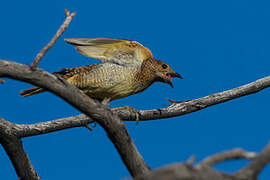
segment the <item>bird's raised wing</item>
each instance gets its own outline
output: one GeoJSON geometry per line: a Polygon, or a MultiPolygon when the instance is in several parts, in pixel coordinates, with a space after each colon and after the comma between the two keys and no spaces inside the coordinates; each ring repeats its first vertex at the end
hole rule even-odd
{"type": "Polygon", "coordinates": [[[152,54],[150,50],[139,43],[135,41],[126,40],[122,39],[97,38],[92,39],[90,38],[68,38],[70,39],[65,39],[66,42],[71,44],[74,45],[77,50],[82,54],[89,57],[102,60],[107,61],[121,65],[123,65],[140,66],[143,61],[147,59],[152,57],[152,54]]]}

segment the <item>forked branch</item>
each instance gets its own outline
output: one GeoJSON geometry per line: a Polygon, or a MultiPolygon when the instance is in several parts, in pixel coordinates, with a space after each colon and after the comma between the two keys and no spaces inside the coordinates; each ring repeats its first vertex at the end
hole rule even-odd
{"type": "MultiPolygon", "coordinates": [[[[43,57],[65,30],[68,26],[75,14],[65,10],[66,15],[66,19],[51,41],[44,47],[36,57],[31,66],[24,65],[13,62],[0,59],[0,77],[4,77],[31,83],[47,90],[55,94],[100,124],[105,130],[108,136],[114,144],[131,175],[134,176],[149,171],[149,167],[147,166],[132,140],[127,131],[124,124],[121,121],[118,116],[114,114],[104,105],[93,100],[84,94],[77,88],[69,83],[64,79],[53,75],[37,68],[37,66],[43,57]]],[[[19,138],[17,131],[20,126],[15,124],[13,124],[11,133],[13,137],[19,138]]],[[[18,161],[12,161],[15,168],[16,168],[18,161]]],[[[5,148],[8,154],[10,154],[9,149],[5,148]]],[[[31,162],[24,160],[23,163],[31,162]]],[[[17,176],[21,177],[20,172],[17,176]]],[[[9,142],[12,143],[11,139],[9,142]]],[[[5,143],[3,140],[2,144],[5,143]]],[[[38,131],[37,129],[33,131],[38,131]]],[[[30,168],[26,168],[26,170],[30,168]]]]}
{"type": "Polygon", "coordinates": [[[256,153],[252,152],[247,152],[242,149],[232,149],[234,150],[227,151],[220,153],[218,153],[209,157],[205,158],[204,160],[197,164],[196,168],[200,168],[204,166],[208,166],[210,167],[218,163],[220,163],[228,160],[243,159],[252,159],[256,157],[256,153]]]}
{"type": "Polygon", "coordinates": [[[262,152],[255,156],[255,153],[251,152],[247,152],[240,149],[236,149],[216,154],[207,158],[198,164],[194,167],[189,163],[179,163],[163,167],[152,171],[145,174],[140,175],[134,178],[134,180],[173,180],[177,179],[182,180],[180,179],[195,180],[257,180],[258,173],[263,169],[270,160],[270,144],[264,148],[262,152]],[[231,174],[223,172],[218,171],[210,167],[216,163],[223,162],[227,160],[237,159],[239,158],[250,159],[251,157],[251,162],[245,167],[240,170],[235,174],[231,174]]]}
{"type": "Polygon", "coordinates": [[[14,135],[14,131],[12,128],[16,125],[10,122],[0,118],[0,144],[2,145],[13,165],[17,175],[18,175],[18,179],[36,180],[40,180],[40,178],[34,169],[23,147],[22,142],[18,137],[14,135]]]}
{"type": "Polygon", "coordinates": [[[0,77],[4,77],[22,81],[27,82],[32,84],[43,88],[53,93],[61,98],[71,105],[97,122],[102,126],[107,133],[108,136],[118,151],[122,159],[130,173],[133,176],[147,172],[149,168],[146,164],[143,158],[137,149],[134,143],[126,129],[124,124],[121,121],[117,115],[112,113],[106,106],[98,102],[93,100],[83,93],[77,88],[71,84],[61,77],[57,77],[51,74],[39,69],[37,69],[34,71],[28,66],[13,62],[0,59],[0,77]]]}
{"type": "MultiPolygon", "coordinates": [[[[37,68],[42,58],[64,32],[75,15],[66,10],[66,19],[52,39],[37,55],[31,66],[28,66],[13,62],[0,59],[0,76],[27,82],[45,89],[55,94],[82,112],[83,114],[76,116],[45,122],[27,125],[13,124],[0,118],[0,141],[10,158],[19,177],[23,179],[40,179],[30,162],[28,157],[23,148],[20,138],[44,134],[69,128],[85,126],[94,121],[99,123],[107,133],[108,136],[118,151],[122,159],[132,176],[136,176],[142,174],[146,174],[151,176],[141,176],[141,180],[147,177],[159,177],[164,172],[169,172],[170,168],[160,172],[152,174],[149,167],[147,166],[128,133],[124,125],[120,119],[128,121],[132,121],[136,120],[135,115],[128,111],[120,110],[113,113],[104,105],[91,99],[80,91],[80,90],[63,79],[41,70],[37,68]]],[[[258,174],[270,160],[270,145],[268,145],[261,154],[255,157],[256,154],[245,152],[239,149],[215,155],[206,159],[200,163],[195,168],[188,164],[182,164],[172,169],[183,168],[186,172],[193,169],[194,177],[202,178],[205,173],[211,173],[208,179],[234,179],[255,179],[258,174]],[[236,158],[254,158],[254,160],[247,166],[233,175],[227,174],[212,170],[210,166],[219,162],[236,158]]],[[[258,92],[270,86],[270,76],[269,76],[239,87],[185,102],[176,102],[166,108],[150,110],[140,110],[140,121],[160,119],[179,116],[200,110],[216,104],[222,103],[227,101],[258,92]]],[[[179,174],[177,171],[171,171],[179,174]]],[[[0,79],[0,83],[4,81],[0,79]]],[[[140,180],[140,177],[135,178],[140,180]]]]}

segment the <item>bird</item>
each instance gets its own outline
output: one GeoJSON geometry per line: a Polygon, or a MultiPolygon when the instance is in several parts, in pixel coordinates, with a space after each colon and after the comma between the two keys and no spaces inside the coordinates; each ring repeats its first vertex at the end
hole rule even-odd
{"type": "MultiPolygon", "coordinates": [[[[73,68],[63,68],[61,71],[52,73],[55,75],[60,75],[70,83],[74,85],[90,97],[99,101],[108,100],[108,102],[126,97],[135,94],[139,93],[145,90],[155,82],[160,82],[165,83],[173,87],[172,78],[175,77],[183,79],[183,77],[172,69],[170,65],[165,62],[154,58],[150,50],[138,42],[137,41],[121,39],[101,38],[66,38],[65,41],[75,47],[77,51],[83,55],[96,59],[102,60],[102,62],[73,68]]],[[[35,87],[23,90],[20,94],[21,96],[26,97],[46,91],[46,90],[39,87],[35,87]]]]}

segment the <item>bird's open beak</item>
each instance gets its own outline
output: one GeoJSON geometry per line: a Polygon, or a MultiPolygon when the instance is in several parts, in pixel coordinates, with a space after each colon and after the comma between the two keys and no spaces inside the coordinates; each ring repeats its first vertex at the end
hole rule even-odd
{"type": "Polygon", "coordinates": [[[171,77],[176,77],[182,79],[184,78],[179,74],[177,73],[170,73],[171,77]]]}
{"type": "Polygon", "coordinates": [[[171,79],[167,81],[168,84],[173,88],[174,88],[174,84],[173,86],[172,81],[171,79]]]}
{"type": "Polygon", "coordinates": [[[174,72],[172,73],[167,73],[167,77],[169,77],[164,81],[171,86],[173,89],[174,87],[172,83],[172,79],[170,78],[175,77],[182,79],[184,78],[179,74],[174,72]]]}

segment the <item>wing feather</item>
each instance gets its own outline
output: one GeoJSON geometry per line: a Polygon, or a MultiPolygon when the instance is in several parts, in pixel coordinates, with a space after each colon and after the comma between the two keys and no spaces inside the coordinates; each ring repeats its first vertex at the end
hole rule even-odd
{"type": "Polygon", "coordinates": [[[110,62],[122,65],[141,65],[143,61],[147,59],[152,57],[152,54],[150,50],[139,43],[135,41],[120,39],[96,38],[95,39],[83,38],[71,38],[69,39],[65,39],[66,42],[75,46],[76,49],[82,54],[89,57],[106,61],[110,61],[110,62]]]}

